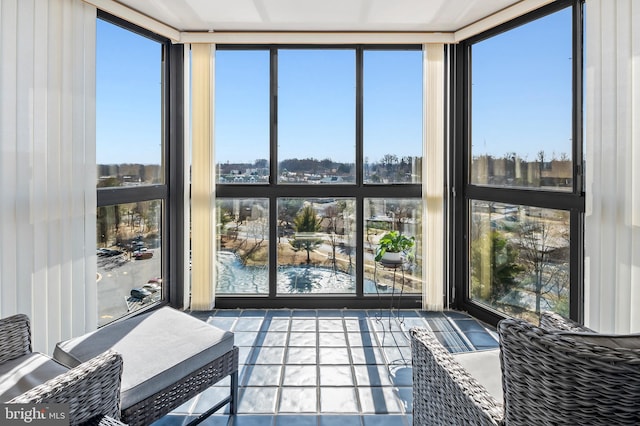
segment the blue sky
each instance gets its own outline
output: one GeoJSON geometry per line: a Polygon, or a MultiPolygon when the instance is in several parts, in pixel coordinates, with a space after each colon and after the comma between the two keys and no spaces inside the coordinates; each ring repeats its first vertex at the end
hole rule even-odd
{"type": "MultiPolygon", "coordinates": [[[[473,47],[472,124],[473,155],[487,153],[498,157],[512,151],[531,160],[543,149],[549,158],[552,154],[570,153],[571,121],[571,70],[570,9],[561,12],[477,44],[473,47]]],[[[97,74],[97,159],[99,164],[124,163],[159,164],[161,157],[160,65],[161,45],[98,19],[97,74]]],[[[278,108],[278,133],[280,158],[312,158],[354,162],[355,130],[355,56],[352,50],[329,49],[321,51],[283,50],[279,51],[278,108]]],[[[364,72],[364,150],[369,161],[378,161],[384,154],[393,153],[399,156],[419,155],[422,131],[421,114],[421,57],[419,52],[393,52],[374,51],[365,53],[364,72]]],[[[226,52],[220,52],[217,59],[216,116],[216,159],[220,162],[249,162],[269,156],[269,111],[268,52],[226,52]]]]}
{"type": "MultiPolygon", "coordinates": [[[[278,133],[279,159],[298,158],[330,159],[343,162],[355,162],[355,52],[351,49],[308,50],[302,49],[285,49],[278,52],[278,133]]],[[[364,116],[365,155],[372,161],[378,160],[385,154],[394,153],[399,156],[420,156],[422,127],[421,120],[422,98],[421,51],[404,51],[398,52],[370,51],[365,53],[364,116]]],[[[216,160],[222,162],[251,162],[258,158],[267,158],[269,153],[269,53],[265,51],[219,51],[216,58],[216,160]],[[237,147],[251,147],[245,151],[237,147]]]]}
{"type": "Polygon", "coordinates": [[[533,161],[538,151],[544,151],[548,158],[554,151],[558,157],[562,153],[571,154],[571,99],[572,89],[571,9],[567,9],[476,44],[473,48],[472,106],[472,151],[474,155],[486,153],[496,156],[502,156],[509,152],[514,152],[533,161]]]}
{"type": "Polygon", "coordinates": [[[137,163],[146,164],[161,164],[161,44],[97,19],[96,82],[96,122],[97,164],[137,163]]]}

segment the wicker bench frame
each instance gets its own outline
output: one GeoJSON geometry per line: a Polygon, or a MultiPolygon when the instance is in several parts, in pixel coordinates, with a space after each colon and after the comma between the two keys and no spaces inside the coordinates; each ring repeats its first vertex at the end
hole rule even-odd
{"type": "Polygon", "coordinates": [[[238,369],[239,349],[235,345],[232,350],[226,353],[199,369],[142,401],[129,407],[121,407],[121,420],[131,426],[146,425],[162,417],[193,397],[228,376],[231,378],[230,395],[193,420],[190,424],[196,424],[202,421],[225,405],[229,403],[229,414],[236,414],[237,410],[238,369]]]}

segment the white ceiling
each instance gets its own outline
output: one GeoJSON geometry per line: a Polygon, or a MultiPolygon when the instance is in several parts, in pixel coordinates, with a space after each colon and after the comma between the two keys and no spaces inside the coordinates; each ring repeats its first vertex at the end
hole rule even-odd
{"type": "Polygon", "coordinates": [[[455,32],[511,6],[532,1],[530,0],[112,0],[106,0],[98,3],[117,3],[162,23],[181,33],[186,32],[234,31],[239,32],[284,31],[353,32],[455,32]]]}

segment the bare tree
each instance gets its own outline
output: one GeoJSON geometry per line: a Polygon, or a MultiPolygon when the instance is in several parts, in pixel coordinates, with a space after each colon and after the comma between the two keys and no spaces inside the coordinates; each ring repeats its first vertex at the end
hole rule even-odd
{"type": "Polygon", "coordinates": [[[524,222],[518,231],[520,249],[519,254],[521,264],[530,275],[532,279],[533,291],[535,295],[535,312],[538,316],[541,311],[541,302],[545,295],[553,291],[558,295],[566,289],[568,278],[563,262],[559,262],[554,257],[555,252],[562,249],[563,232],[548,219],[539,215],[532,220],[524,222]]]}
{"type": "Polygon", "coordinates": [[[331,256],[332,267],[334,271],[337,270],[336,249],[340,241],[338,233],[338,229],[339,209],[335,206],[328,206],[324,211],[324,219],[327,223],[326,230],[328,237],[328,241],[332,251],[331,256]]]}

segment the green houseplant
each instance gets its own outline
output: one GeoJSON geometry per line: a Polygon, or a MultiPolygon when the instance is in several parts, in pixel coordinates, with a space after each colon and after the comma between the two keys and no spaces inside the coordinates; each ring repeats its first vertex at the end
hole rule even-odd
{"type": "Polygon", "coordinates": [[[376,251],[375,260],[378,261],[399,262],[401,254],[412,248],[415,244],[415,236],[408,237],[402,234],[398,231],[391,231],[380,238],[376,251]],[[390,256],[391,252],[395,254],[390,256]]]}

